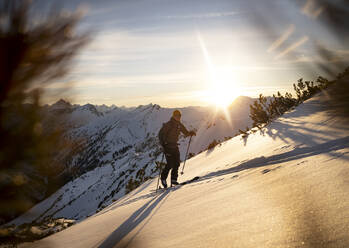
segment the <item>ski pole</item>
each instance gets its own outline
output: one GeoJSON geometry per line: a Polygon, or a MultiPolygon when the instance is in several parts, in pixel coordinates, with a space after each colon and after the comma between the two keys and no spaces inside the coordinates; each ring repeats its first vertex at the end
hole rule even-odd
{"type": "Polygon", "coordinates": [[[184,162],[183,167],[181,173],[182,176],[184,174],[184,170],[187,157],[190,145],[192,137],[191,135],[190,137],[187,149],[184,162]]]}
{"type": "Polygon", "coordinates": [[[159,182],[162,170],[162,165],[164,158],[165,155],[163,151],[162,160],[161,158],[161,163],[159,165],[159,174],[156,188],[156,192],[157,192],[159,184],[159,182]]]}

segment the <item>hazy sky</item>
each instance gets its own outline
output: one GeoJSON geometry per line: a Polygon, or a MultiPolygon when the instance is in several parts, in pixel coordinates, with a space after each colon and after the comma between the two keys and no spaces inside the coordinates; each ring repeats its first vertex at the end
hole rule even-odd
{"type": "MultiPolygon", "coordinates": [[[[73,10],[77,8],[88,10],[81,22],[81,29],[93,30],[93,40],[79,56],[75,65],[66,81],[73,82],[74,87],[70,95],[74,102],[85,103],[134,106],[142,104],[154,103],[169,107],[178,107],[192,105],[205,105],[220,100],[224,102],[231,101],[238,95],[256,96],[260,93],[269,95],[278,91],[291,90],[292,84],[302,77],[309,78],[305,64],[313,63],[317,58],[311,45],[316,41],[321,40],[331,44],[332,52],[339,57],[348,57],[348,49],[330,39],[330,35],[323,29],[320,20],[323,9],[310,1],[287,1],[269,0],[265,1],[239,0],[116,0],[83,1],[70,0],[60,1],[62,8],[73,10]],[[265,24],[273,31],[268,33],[265,24]]],[[[54,1],[39,1],[39,7],[43,8],[54,1]]],[[[52,84],[51,88],[60,88],[62,83],[52,84]]]]}

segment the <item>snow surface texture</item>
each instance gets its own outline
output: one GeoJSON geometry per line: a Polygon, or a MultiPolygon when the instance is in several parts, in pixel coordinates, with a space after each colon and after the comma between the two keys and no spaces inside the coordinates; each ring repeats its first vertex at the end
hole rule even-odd
{"type": "MultiPolygon", "coordinates": [[[[66,175],[70,176],[78,169],[82,175],[66,184],[48,198],[35,206],[25,214],[7,224],[16,224],[29,223],[33,221],[39,222],[46,218],[63,218],[80,220],[94,214],[118,199],[125,195],[126,186],[131,178],[141,183],[149,177],[155,177],[158,173],[155,167],[155,161],[160,161],[162,156],[157,135],[163,123],[168,121],[174,109],[162,108],[158,105],[151,104],[134,108],[122,108],[102,106],[95,106],[90,104],[73,106],[62,100],[47,108],[49,113],[64,115],[64,124],[74,127],[69,135],[76,139],[86,140],[87,145],[81,153],[73,158],[65,171],[66,175]]],[[[240,97],[232,105],[230,111],[230,123],[224,114],[218,112],[214,109],[206,107],[189,107],[180,109],[182,113],[182,121],[188,130],[197,129],[197,135],[192,141],[189,152],[195,154],[206,149],[213,140],[223,141],[226,137],[236,136],[238,129],[243,129],[251,124],[249,116],[249,104],[254,100],[247,97],[240,97]]],[[[180,143],[181,157],[183,161],[188,143],[188,139],[181,136],[180,143]]]]}
{"type": "Polygon", "coordinates": [[[211,151],[200,154],[187,162],[185,174],[179,178],[180,182],[200,175],[199,180],[190,184],[155,193],[156,179],[150,180],[98,213],[61,232],[37,242],[24,244],[21,247],[142,247],[321,247],[349,247],[349,128],[341,119],[327,115],[321,103],[321,95],[310,100],[278,119],[259,133],[251,134],[245,142],[239,135],[211,151]]]}

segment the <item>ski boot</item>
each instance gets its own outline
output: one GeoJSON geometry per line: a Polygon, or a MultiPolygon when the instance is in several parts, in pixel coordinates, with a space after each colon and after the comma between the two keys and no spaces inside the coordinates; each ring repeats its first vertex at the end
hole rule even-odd
{"type": "Polygon", "coordinates": [[[161,182],[164,188],[166,189],[167,188],[167,184],[166,179],[161,179],[161,182]]]}
{"type": "Polygon", "coordinates": [[[175,180],[171,180],[171,187],[174,186],[176,186],[180,184],[175,180]]]}

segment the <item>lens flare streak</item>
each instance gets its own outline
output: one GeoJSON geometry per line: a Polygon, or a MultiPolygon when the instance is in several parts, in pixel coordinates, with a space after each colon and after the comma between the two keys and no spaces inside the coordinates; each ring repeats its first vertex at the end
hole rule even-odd
{"type": "Polygon", "coordinates": [[[232,124],[230,115],[228,109],[228,107],[237,96],[235,92],[239,92],[235,86],[233,89],[233,84],[234,80],[232,67],[222,67],[216,68],[212,62],[205,44],[199,32],[197,32],[197,36],[204,59],[207,67],[209,79],[209,85],[204,96],[209,103],[214,103],[217,107],[217,112],[219,109],[223,110],[224,114],[230,125],[232,124]]]}

